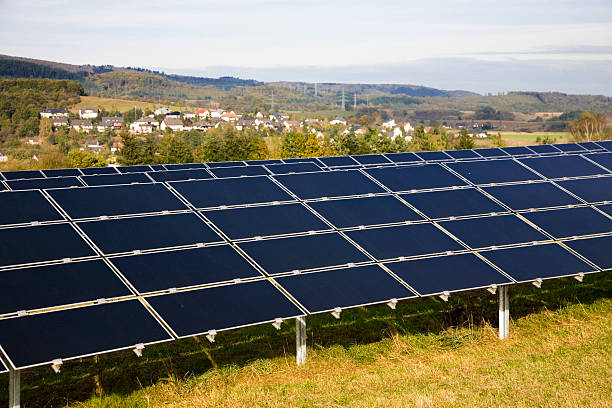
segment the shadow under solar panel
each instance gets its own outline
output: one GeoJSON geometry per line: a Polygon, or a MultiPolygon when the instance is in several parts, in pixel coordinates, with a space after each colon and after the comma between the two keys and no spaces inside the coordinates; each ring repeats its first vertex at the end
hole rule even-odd
{"type": "Polygon", "coordinates": [[[578,207],[580,208],[559,209],[524,213],[523,216],[542,229],[556,238],[564,238],[576,236],[606,233],[612,232],[612,219],[611,219],[590,207],[578,207]]]}
{"type": "Polygon", "coordinates": [[[608,174],[608,171],[600,167],[577,155],[570,155],[566,156],[554,156],[531,158],[518,159],[519,161],[546,177],[551,179],[556,178],[586,176],[601,174],[608,174]]]}
{"type": "Polygon", "coordinates": [[[368,169],[364,171],[373,177],[392,191],[396,192],[437,188],[444,188],[456,186],[464,186],[468,184],[438,164],[393,167],[368,169]]]}
{"type": "Polygon", "coordinates": [[[488,187],[483,188],[483,190],[513,210],[524,210],[534,208],[542,208],[572,205],[581,203],[582,202],[549,182],[542,182],[540,183],[519,184],[488,187]]]}
{"type": "Polygon", "coordinates": [[[233,281],[235,279],[245,279],[263,276],[235,250],[230,245],[220,245],[208,247],[168,251],[110,258],[111,261],[137,290],[141,293],[167,290],[171,288],[179,288],[233,281]]]}
{"type": "Polygon", "coordinates": [[[311,313],[317,313],[331,311],[338,307],[347,308],[385,302],[394,299],[398,300],[416,297],[414,293],[399,282],[378,265],[364,266],[331,270],[281,277],[275,279],[283,288],[311,313]]]}
{"type": "Polygon", "coordinates": [[[480,252],[480,254],[486,258],[518,282],[526,282],[538,279],[542,279],[576,275],[580,273],[585,273],[596,272],[595,269],[556,243],[528,246],[493,250],[480,252]]]}
{"type": "Polygon", "coordinates": [[[564,241],[565,246],[566,245],[603,270],[612,270],[612,251],[610,250],[612,247],[612,236],[604,236],[602,237],[597,237],[578,239],[576,240],[564,241]]]}
{"type": "Polygon", "coordinates": [[[612,177],[598,177],[594,178],[590,178],[558,181],[557,183],[562,187],[589,203],[594,203],[608,201],[612,201],[612,177]]]}
{"type": "Polygon", "coordinates": [[[464,188],[466,189],[446,190],[407,194],[402,194],[400,197],[408,202],[431,219],[488,214],[508,211],[506,209],[475,189],[471,188],[464,188]]]}
{"type": "Polygon", "coordinates": [[[345,171],[334,171],[275,176],[273,177],[301,199],[313,199],[317,198],[359,195],[363,195],[371,193],[382,193],[386,191],[359,171],[355,170],[349,170],[345,171]]]}
{"type": "Polygon", "coordinates": [[[400,278],[423,296],[439,294],[445,291],[451,292],[486,287],[493,285],[511,284],[513,282],[474,254],[470,253],[449,255],[398,262],[386,263],[385,265],[400,278]]]}
{"type": "Polygon", "coordinates": [[[36,221],[40,222],[49,221],[62,220],[63,218],[59,213],[43,195],[38,191],[26,191],[12,192],[8,191],[0,194],[0,225],[28,223],[36,221]]]}
{"type": "Polygon", "coordinates": [[[181,292],[171,294],[147,297],[147,301],[179,337],[184,337],[204,334],[212,330],[218,331],[275,321],[277,318],[288,319],[306,315],[271,283],[266,279],[257,281],[181,292]]]}
{"type": "Polygon", "coordinates": [[[532,180],[540,180],[541,178],[515,161],[509,159],[507,160],[498,160],[476,161],[464,162],[446,163],[447,166],[467,179],[474,184],[486,184],[499,183],[516,182],[532,180]]]}
{"type": "Polygon", "coordinates": [[[80,308],[70,309],[0,320],[0,344],[15,367],[19,369],[50,363],[56,359],[70,359],[130,348],[138,344],[152,344],[171,340],[173,339],[138,300],[127,300],[80,308]]]}

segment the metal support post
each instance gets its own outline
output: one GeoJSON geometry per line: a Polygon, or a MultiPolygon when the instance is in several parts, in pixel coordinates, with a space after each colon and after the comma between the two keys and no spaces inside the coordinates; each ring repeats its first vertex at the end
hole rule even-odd
{"type": "Polygon", "coordinates": [[[9,375],[9,408],[20,408],[20,370],[10,370],[9,375]]]}
{"type": "Polygon", "coordinates": [[[299,367],[305,365],[306,359],[306,320],[305,316],[296,318],[296,362],[299,367]]]}
{"type": "Polygon", "coordinates": [[[508,337],[509,333],[509,305],[508,286],[501,286],[499,289],[499,338],[504,339],[508,337]]]}

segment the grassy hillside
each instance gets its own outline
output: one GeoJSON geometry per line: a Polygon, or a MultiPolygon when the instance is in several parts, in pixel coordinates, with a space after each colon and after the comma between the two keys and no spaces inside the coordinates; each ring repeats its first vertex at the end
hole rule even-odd
{"type": "MultiPolygon", "coordinates": [[[[328,407],[472,407],[476,406],[549,407],[607,407],[612,399],[612,299],[612,275],[588,275],[582,284],[571,278],[545,282],[540,290],[529,283],[510,289],[511,335],[507,341],[497,340],[497,298],[484,291],[451,296],[448,304],[435,298],[401,302],[395,311],[379,306],[344,311],[339,321],[327,314],[308,318],[308,362],[300,369],[294,363],[294,324],[285,324],[278,332],[269,325],[221,333],[213,345],[202,337],[146,348],[143,358],[137,359],[131,351],[66,363],[58,376],[47,367],[26,371],[22,376],[22,400],[25,406],[70,407],[328,407]]],[[[6,403],[7,378],[0,376],[0,406],[6,403]]]]}

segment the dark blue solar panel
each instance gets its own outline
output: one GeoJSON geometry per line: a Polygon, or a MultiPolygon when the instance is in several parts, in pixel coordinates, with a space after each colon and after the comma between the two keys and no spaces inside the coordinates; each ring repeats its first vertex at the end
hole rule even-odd
{"type": "Polygon", "coordinates": [[[422,152],[416,152],[415,154],[422,159],[426,161],[433,161],[450,160],[451,158],[450,156],[446,154],[442,151],[424,151],[422,152]]]}
{"type": "Polygon", "coordinates": [[[131,166],[123,166],[117,167],[117,170],[121,173],[130,173],[147,172],[152,170],[151,166],[145,165],[135,165],[131,166]]]}
{"type": "Polygon", "coordinates": [[[509,156],[508,153],[504,152],[502,149],[498,148],[481,148],[477,149],[474,149],[477,153],[484,157],[505,157],[509,156]]]}
{"type": "Polygon", "coordinates": [[[206,211],[202,213],[231,239],[239,239],[260,236],[280,235],[319,230],[330,230],[329,226],[301,204],[286,204],[282,205],[262,206],[231,209],[206,211]]]}
{"type": "Polygon", "coordinates": [[[483,184],[498,183],[513,182],[542,179],[540,177],[513,160],[491,160],[487,161],[460,162],[450,163],[446,163],[450,168],[475,184],[483,184]]]}
{"type": "Polygon", "coordinates": [[[608,201],[612,201],[612,177],[598,177],[596,178],[580,179],[563,181],[559,181],[558,184],[589,203],[608,201]]]}
{"type": "Polygon", "coordinates": [[[128,300],[99,305],[51,312],[22,317],[0,320],[0,343],[8,356],[17,368],[22,368],[49,363],[56,359],[68,359],[133,347],[137,344],[150,344],[173,339],[138,300],[128,300]]]}
{"type": "Polygon", "coordinates": [[[9,224],[14,224],[27,223],[35,221],[46,221],[61,220],[62,218],[58,212],[40,192],[36,191],[7,192],[0,193],[0,224],[4,225],[9,224]]]}
{"type": "Polygon", "coordinates": [[[598,209],[606,213],[612,217],[612,204],[606,204],[608,205],[603,205],[597,206],[598,209]]]}
{"type": "Polygon", "coordinates": [[[161,184],[143,184],[141,185],[125,185],[115,186],[49,190],[49,195],[73,218],[87,218],[91,217],[147,213],[188,209],[180,200],[161,184]]]}
{"type": "Polygon", "coordinates": [[[272,239],[240,243],[239,247],[243,250],[270,274],[274,274],[299,270],[336,266],[369,261],[369,258],[337,233],[320,234],[294,237],[272,239]]]}
{"type": "Polygon", "coordinates": [[[531,155],[535,153],[526,147],[522,146],[514,146],[510,147],[505,147],[500,149],[512,156],[531,155]]]}
{"type": "Polygon", "coordinates": [[[556,148],[552,145],[544,144],[546,145],[535,145],[527,146],[529,149],[539,154],[553,154],[551,153],[557,154],[561,152],[560,150],[556,148]]]}
{"type": "Polygon", "coordinates": [[[219,242],[223,239],[193,213],[183,213],[166,215],[104,220],[79,223],[79,227],[89,236],[99,249],[108,254],[151,249],[190,245],[201,243],[219,242]]]}
{"type": "Polygon", "coordinates": [[[574,197],[548,182],[538,183],[520,184],[501,186],[497,186],[484,188],[485,192],[494,197],[509,207],[514,210],[520,210],[571,205],[580,203],[580,201],[574,197]]]}
{"type": "Polygon", "coordinates": [[[2,174],[7,180],[28,179],[45,177],[39,170],[21,170],[19,171],[3,171],[2,174]]]}
{"type": "Polygon", "coordinates": [[[507,211],[506,209],[475,189],[470,188],[466,189],[447,190],[419,193],[401,195],[401,197],[429,217],[433,219],[440,218],[487,214],[495,212],[503,212],[507,211]]]}
{"type": "Polygon", "coordinates": [[[0,359],[0,373],[3,373],[8,372],[8,369],[2,361],[0,359]]]}
{"type": "Polygon", "coordinates": [[[612,220],[599,212],[589,207],[582,207],[578,208],[573,208],[543,211],[524,213],[523,216],[556,238],[561,238],[584,235],[612,232],[612,220]]]}
{"type": "Polygon", "coordinates": [[[612,269],[612,251],[609,249],[612,248],[612,236],[606,236],[602,237],[586,238],[577,240],[565,241],[564,243],[579,254],[587,259],[600,268],[604,270],[612,269]]]}
{"type": "Polygon", "coordinates": [[[78,170],[80,169],[72,168],[69,168],[65,169],[59,169],[41,170],[44,175],[48,177],[57,177],[76,176],[80,176],[81,174],[82,173],[78,170]]]}
{"type": "Polygon", "coordinates": [[[282,160],[278,159],[271,159],[267,160],[250,160],[246,161],[247,165],[261,165],[278,164],[282,164],[283,162],[282,160]]]}
{"type": "Polygon", "coordinates": [[[216,179],[197,181],[179,182],[175,182],[170,185],[197,208],[215,207],[225,205],[235,205],[261,203],[280,201],[289,201],[294,199],[290,195],[268,178],[262,177],[216,179]]]}
{"type": "Polygon", "coordinates": [[[147,177],[145,173],[128,173],[126,174],[104,175],[100,175],[82,176],[83,181],[89,186],[97,186],[110,185],[121,184],[144,183],[150,183],[153,181],[147,177]]]}
{"type": "Polygon", "coordinates": [[[607,174],[607,171],[596,165],[577,155],[571,156],[558,156],[531,158],[520,159],[518,160],[546,177],[551,178],[586,176],[600,174],[607,174]]]}
{"type": "Polygon", "coordinates": [[[487,251],[481,252],[482,255],[504,271],[518,282],[532,281],[539,278],[549,278],[575,275],[581,273],[591,272],[595,269],[559,245],[554,243],[550,244],[527,246],[487,251]]]}
{"type": "Polygon", "coordinates": [[[394,273],[423,296],[437,294],[447,291],[451,292],[490,286],[494,284],[498,285],[512,283],[512,281],[475,255],[470,253],[434,257],[384,264],[394,273]]]}
{"type": "Polygon", "coordinates": [[[564,152],[584,152],[585,150],[584,148],[579,145],[575,143],[564,143],[562,144],[555,144],[555,147],[564,152]]]}
{"type": "Polygon", "coordinates": [[[288,158],[282,160],[283,162],[288,164],[297,163],[307,163],[311,162],[317,165],[322,166],[324,165],[317,159],[315,158],[288,158]]]}
{"type": "Polygon", "coordinates": [[[338,228],[342,228],[355,227],[363,225],[374,225],[396,223],[400,222],[422,220],[423,218],[406,205],[392,196],[379,196],[373,197],[333,200],[313,202],[309,203],[311,207],[338,228]]]}
{"type": "Polygon", "coordinates": [[[346,232],[349,237],[378,260],[390,259],[395,258],[440,253],[448,251],[457,251],[466,249],[431,223],[406,226],[402,226],[384,227],[350,231],[346,232]]]}
{"type": "Polygon", "coordinates": [[[296,173],[311,172],[322,171],[322,168],[313,163],[310,162],[308,163],[278,164],[265,166],[274,174],[281,174],[296,173]]]}
{"type": "Polygon", "coordinates": [[[132,293],[109,267],[101,259],[88,261],[33,267],[4,271],[0,275],[0,287],[2,287],[2,296],[0,296],[0,314],[17,312],[23,310],[32,310],[92,301],[104,298],[112,298],[132,295],[132,293]]]}
{"type": "Polygon", "coordinates": [[[328,197],[358,195],[384,192],[385,190],[359,171],[355,170],[347,171],[336,171],[274,176],[278,181],[302,199],[308,199],[328,197]]]}
{"type": "Polygon", "coordinates": [[[228,161],[224,162],[209,162],[205,164],[210,168],[232,167],[241,166],[246,166],[246,163],[242,161],[228,161]]]}
{"type": "Polygon", "coordinates": [[[598,145],[594,142],[579,142],[577,144],[587,150],[592,151],[599,151],[603,150],[601,146],[598,145]]]}
{"type": "Polygon", "coordinates": [[[89,168],[81,168],[80,171],[85,175],[95,175],[114,174],[118,174],[118,173],[115,167],[91,167],[89,168]]]}
{"type": "Polygon", "coordinates": [[[374,164],[388,164],[392,162],[381,154],[368,154],[366,155],[356,155],[350,156],[356,161],[363,165],[374,164]]]}
{"type": "Polygon", "coordinates": [[[150,165],[151,168],[155,171],[165,171],[166,169],[163,165],[159,164],[157,165],[150,165]]]}
{"type": "Polygon", "coordinates": [[[482,157],[478,155],[475,151],[466,149],[467,150],[457,150],[445,151],[446,153],[447,154],[453,158],[457,159],[478,158],[482,157]]]}
{"type": "Polygon", "coordinates": [[[304,315],[295,305],[272,284],[267,279],[253,282],[188,291],[165,295],[150,297],[146,299],[178,336],[183,337],[206,333],[211,330],[217,331],[251,325],[272,322],[277,318],[286,319],[304,315]]]}
{"type": "Polygon", "coordinates": [[[609,140],[605,141],[598,141],[597,144],[610,151],[612,151],[612,140],[609,140]]]}
{"type": "Polygon", "coordinates": [[[369,169],[364,170],[379,181],[392,191],[405,191],[447,187],[468,185],[467,183],[437,164],[427,164],[429,165],[416,166],[394,167],[369,169]]]}
{"type": "Polygon", "coordinates": [[[350,166],[358,165],[359,163],[353,159],[349,156],[337,156],[333,157],[320,157],[319,160],[325,165],[329,167],[350,166]]]}
{"type": "Polygon", "coordinates": [[[220,245],[208,247],[152,253],[111,258],[111,261],[140,293],[166,290],[170,288],[177,288],[231,281],[235,279],[243,279],[263,276],[229,245],[220,245]]]}
{"type": "Polygon", "coordinates": [[[221,178],[226,177],[254,176],[261,175],[266,175],[270,174],[265,167],[261,166],[251,165],[253,166],[243,166],[223,167],[211,168],[210,171],[212,173],[217,177],[221,178]]]}
{"type": "Polygon", "coordinates": [[[408,289],[377,265],[365,266],[324,271],[276,278],[277,282],[284,288],[302,305],[311,313],[330,311],[338,307],[347,308],[363,305],[385,302],[391,299],[401,299],[415,297],[414,293],[408,289]]]}
{"type": "Polygon", "coordinates": [[[51,225],[0,229],[0,262],[0,266],[14,265],[57,260],[61,260],[65,258],[76,258],[96,255],[96,254],[69,224],[55,224],[51,225]]]}
{"type": "Polygon", "coordinates": [[[205,168],[206,166],[205,164],[201,163],[184,163],[180,164],[164,164],[164,167],[168,170],[181,170],[190,169],[205,168]]]}
{"type": "Polygon", "coordinates": [[[405,163],[418,162],[422,162],[422,159],[415,154],[411,152],[405,152],[403,153],[389,153],[385,154],[385,156],[395,163],[405,163]]]}
{"type": "Polygon", "coordinates": [[[514,215],[502,215],[500,216],[493,216],[440,222],[440,225],[472,248],[480,248],[530,242],[535,241],[549,240],[546,236],[514,215]]]}
{"type": "Polygon", "coordinates": [[[152,179],[158,182],[175,181],[179,181],[195,179],[208,179],[213,177],[206,169],[187,169],[185,170],[171,170],[155,171],[147,173],[152,179]]]}
{"type": "Polygon", "coordinates": [[[34,179],[12,180],[6,181],[7,185],[13,190],[39,189],[73,187],[74,186],[82,187],[83,183],[76,177],[56,177],[54,178],[42,178],[34,179]]]}
{"type": "Polygon", "coordinates": [[[587,158],[595,162],[611,171],[612,171],[612,153],[598,153],[596,154],[588,154],[584,156],[587,157],[587,158]]]}

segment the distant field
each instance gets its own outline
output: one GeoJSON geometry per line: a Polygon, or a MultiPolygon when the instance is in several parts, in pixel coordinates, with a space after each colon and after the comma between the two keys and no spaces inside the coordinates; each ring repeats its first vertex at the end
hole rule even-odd
{"type": "Polygon", "coordinates": [[[106,98],[91,96],[81,96],[81,102],[73,106],[70,110],[75,113],[77,113],[79,108],[84,107],[99,107],[100,109],[104,109],[108,111],[117,110],[121,112],[124,112],[134,108],[134,106],[143,110],[148,108],[154,110],[160,107],[165,107],[177,110],[196,109],[193,107],[188,106],[168,105],[134,100],[122,99],[106,98]]]}
{"type": "MultiPolygon", "coordinates": [[[[535,133],[513,132],[499,132],[504,140],[508,146],[512,146],[529,145],[536,144],[536,140],[538,137],[543,138],[547,136],[556,139],[556,143],[563,143],[568,142],[571,136],[568,132],[541,132],[535,133]]],[[[497,134],[497,131],[492,133],[497,134]]]]}

